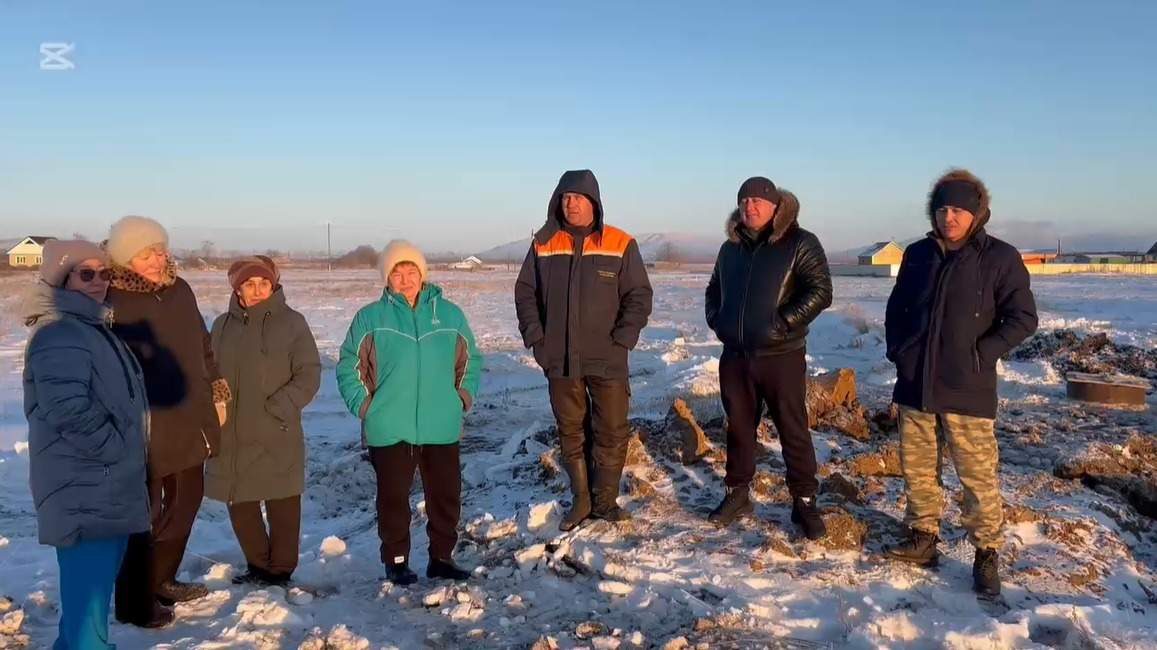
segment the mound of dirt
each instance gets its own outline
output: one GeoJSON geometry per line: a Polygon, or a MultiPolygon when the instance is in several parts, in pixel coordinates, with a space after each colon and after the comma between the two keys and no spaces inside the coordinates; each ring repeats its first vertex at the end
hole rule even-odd
{"type": "Polygon", "coordinates": [[[1070,329],[1060,329],[1037,333],[1010,353],[1009,358],[1019,361],[1046,359],[1061,373],[1076,372],[1095,374],[1121,374],[1141,377],[1157,383],[1157,349],[1145,349],[1135,346],[1113,343],[1105,333],[1096,333],[1083,336],[1070,329]]]}

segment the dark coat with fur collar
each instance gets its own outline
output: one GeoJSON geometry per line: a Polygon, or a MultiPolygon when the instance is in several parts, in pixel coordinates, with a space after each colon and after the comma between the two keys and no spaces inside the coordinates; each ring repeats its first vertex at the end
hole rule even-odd
{"type": "Polygon", "coordinates": [[[781,199],[770,227],[754,234],[743,226],[739,209],[732,212],[726,223],[728,239],[721,247],[706,292],[706,321],[724,345],[725,351],[753,356],[763,356],[787,353],[805,347],[809,324],[832,303],[832,285],[826,256],[817,236],[798,225],[799,202],[792,193],[781,190],[781,199]]]}
{"type": "Polygon", "coordinates": [[[929,196],[928,215],[934,227],[927,237],[907,247],[886,311],[887,358],[898,367],[893,400],[900,405],[932,413],[949,413],[994,419],[997,408],[996,361],[1035,331],[1038,321],[1029,276],[1018,251],[1011,245],[987,234],[984,227],[990,217],[989,194],[981,180],[965,170],[953,170],[938,180],[933,189],[945,182],[963,180],[975,185],[981,197],[980,210],[967,243],[954,253],[947,250],[938,232],[929,196]]]}
{"type": "Polygon", "coordinates": [[[153,283],[124,267],[113,267],[108,299],[114,310],[113,330],[131,349],[142,367],[150,407],[149,472],[152,480],[200,465],[219,448],[220,428],[214,402],[227,400],[228,388],[221,379],[211,348],[209,334],[192,289],[169,265],[162,283],[153,283]]]}

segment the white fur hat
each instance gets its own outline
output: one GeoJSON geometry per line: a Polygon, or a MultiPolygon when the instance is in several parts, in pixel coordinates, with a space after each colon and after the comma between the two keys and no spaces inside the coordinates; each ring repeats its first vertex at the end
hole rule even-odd
{"type": "Polygon", "coordinates": [[[106,248],[113,262],[120,266],[128,266],[130,261],[141,251],[151,246],[162,245],[167,249],[169,240],[167,231],[155,220],[140,216],[125,216],[111,226],[106,248]]]}
{"type": "Polygon", "coordinates": [[[417,247],[405,240],[397,239],[389,242],[383,251],[381,257],[381,269],[383,280],[388,281],[388,277],[394,267],[400,263],[408,262],[417,266],[424,282],[428,281],[428,266],[424,255],[417,247]]]}

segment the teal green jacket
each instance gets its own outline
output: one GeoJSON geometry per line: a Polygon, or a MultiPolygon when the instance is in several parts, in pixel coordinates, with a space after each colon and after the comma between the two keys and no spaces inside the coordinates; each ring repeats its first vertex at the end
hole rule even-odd
{"type": "Polygon", "coordinates": [[[341,348],[336,373],[339,390],[350,412],[362,419],[362,444],[378,447],[404,442],[416,445],[443,445],[459,442],[464,414],[470,409],[478,388],[482,367],[482,359],[464,314],[458,306],[442,297],[441,288],[428,283],[421,291],[415,307],[411,308],[402,296],[385,289],[381,299],[365,306],[356,314],[341,348]]]}

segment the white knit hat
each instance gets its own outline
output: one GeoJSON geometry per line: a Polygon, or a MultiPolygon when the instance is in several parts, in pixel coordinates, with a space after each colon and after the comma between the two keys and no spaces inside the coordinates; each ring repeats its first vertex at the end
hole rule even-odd
{"type": "Polygon", "coordinates": [[[428,280],[428,266],[424,255],[417,247],[405,240],[397,239],[389,242],[383,251],[381,257],[381,269],[383,280],[388,281],[388,276],[397,264],[407,262],[412,263],[418,267],[423,282],[428,280]]]}
{"type": "Polygon", "coordinates": [[[128,266],[133,257],[146,248],[159,244],[167,249],[169,240],[168,234],[164,227],[155,220],[141,216],[126,216],[116,222],[111,226],[106,246],[113,263],[122,266],[128,266]]]}

